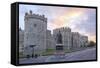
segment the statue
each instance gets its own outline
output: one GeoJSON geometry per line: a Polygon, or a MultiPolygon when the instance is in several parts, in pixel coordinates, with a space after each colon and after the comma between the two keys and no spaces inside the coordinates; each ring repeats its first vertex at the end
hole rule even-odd
{"type": "Polygon", "coordinates": [[[60,32],[60,30],[56,37],[57,43],[58,44],[62,44],[62,36],[60,32]]]}

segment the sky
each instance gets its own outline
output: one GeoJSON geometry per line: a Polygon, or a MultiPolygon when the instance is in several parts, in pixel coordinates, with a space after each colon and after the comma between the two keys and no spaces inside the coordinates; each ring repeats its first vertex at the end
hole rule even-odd
{"type": "Polygon", "coordinates": [[[48,6],[32,5],[28,5],[20,4],[19,7],[19,28],[23,29],[24,31],[24,17],[26,12],[30,13],[29,12],[31,9],[32,11],[32,12],[36,14],[45,15],[45,16],[47,19],[47,29],[53,31],[53,29],[59,28],[62,27],[70,27],[73,33],[74,32],[79,32],[80,34],[88,36],[89,42],[90,40],[95,42],[96,40],[96,9],[90,8],[86,8],[70,7],[62,7],[52,6],[48,6]]]}

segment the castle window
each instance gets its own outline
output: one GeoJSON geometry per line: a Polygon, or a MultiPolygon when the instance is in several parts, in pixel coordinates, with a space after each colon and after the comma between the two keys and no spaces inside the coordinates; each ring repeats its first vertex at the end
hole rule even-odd
{"type": "Polygon", "coordinates": [[[34,24],[34,28],[35,27],[38,25],[34,24]]]}

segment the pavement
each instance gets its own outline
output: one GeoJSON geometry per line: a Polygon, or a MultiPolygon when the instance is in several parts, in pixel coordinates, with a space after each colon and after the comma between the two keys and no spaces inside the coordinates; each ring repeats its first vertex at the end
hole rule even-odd
{"type": "Polygon", "coordinates": [[[23,64],[27,63],[25,64],[30,63],[37,63],[50,62],[56,62],[69,61],[73,61],[86,60],[95,60],[96,58],[96,48],[90,48],[88,49],[87,49],[80,51],[69,53],[66,54],[62,57],[53,55],[49,56],[41,56],[37,58],[29,58],[19,59],[19,63],[22,64],[23,64]]]}
{"type": "Polygon", "coordinates": [[[60,58],[56,58],[56,56],[51,56],[46,59],[46,62],[53,62],[66,61],[74,61],[87,60],[95,60],[96,58],[96,48],[90,48],[92,49],[88,49],[81,51],[79,51],[71,53],[66,54],[64,57],[59,59],[60,58]]]}

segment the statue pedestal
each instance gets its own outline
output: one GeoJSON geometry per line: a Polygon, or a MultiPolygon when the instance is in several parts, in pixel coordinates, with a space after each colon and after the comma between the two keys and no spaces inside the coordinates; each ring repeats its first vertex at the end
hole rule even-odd
{"type": "Polygon", "coordinates": [[[63,44],[56,44],[56,52],[55,53],[56,57],[60,59],[65,57],[64,46],[63,44]]]}
{"type": "Polygon", "coordinates": [[[56,50],[62,50],[63,52],[64,48],[64,45],[62,44],[56,44],[56,50]]]}

